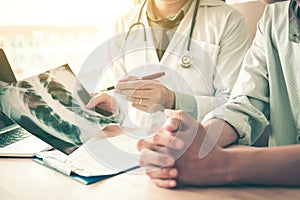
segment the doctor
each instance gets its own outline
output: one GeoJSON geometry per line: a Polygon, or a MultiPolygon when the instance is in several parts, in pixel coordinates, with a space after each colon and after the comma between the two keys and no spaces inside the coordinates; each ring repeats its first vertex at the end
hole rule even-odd
{"type": "MultiPolygon", "coordinates": [[[[160,105],[164,108],[185,110],[197,120],[201,120],[210,111],[227,101],[233,85],[238,75],[243,58],[250,44],[250,40],[245,22],[241,14],[222,1],[218,0],[194,0],[147,0],[131,10],[117,21],[115,42],[109,51],[118,50],[117,58],[107,66],[98,82],[99,90],[115,85],[116,93],[123,95],[131,103],[128,114],[135,123],[142,125],[148,123],[146,112],[150,111],[154,105],[160,105]],[[166,76],[153,80],[131,80],[141,76],[161,71],[165,72],[166,76]]],[[[99,93],[92,98],[86,108],[91,108],[96,105],[108,107],[109,97],[106,93],[99,93]]]]}

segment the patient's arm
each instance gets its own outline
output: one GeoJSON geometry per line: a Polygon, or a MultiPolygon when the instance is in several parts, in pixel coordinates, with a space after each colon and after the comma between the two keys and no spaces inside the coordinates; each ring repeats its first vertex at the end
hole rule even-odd
{"type": "Polygon", "coordinates": [[[243,147],[228,148],[226,151],[229,151],[235,161],[236,165],[232,165],[234,173],[232,174],[233,182],[238,183],[269,185],[300,186],[300,174],[299,170],[300,166],[300,145],[290,145],[292,146],[287,146],[267,148],[243,147]]]}

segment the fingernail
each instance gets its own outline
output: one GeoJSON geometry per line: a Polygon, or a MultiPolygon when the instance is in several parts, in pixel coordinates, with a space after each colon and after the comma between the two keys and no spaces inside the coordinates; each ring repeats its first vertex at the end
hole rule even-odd
{"type": "Polygon", "coordinates": [[[89,103],[85,105],[85,108],[90,109],[91,104],[89,103]]]}
{"type": "Polygon", "coordinates": [[[169,180],[169,187],[173,188],[174,186],[175,188],[177,184],[175,180],[171,180],[170,182],[169,180]]]}

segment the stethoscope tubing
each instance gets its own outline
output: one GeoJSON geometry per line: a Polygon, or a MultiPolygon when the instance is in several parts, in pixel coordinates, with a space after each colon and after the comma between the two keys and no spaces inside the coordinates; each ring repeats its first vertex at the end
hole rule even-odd
{"type": "MultiPolygon", "coordinates": [[[[197,15],[198,13],[200,0],[196,0],[196,2],[192,19],[190,30],[187,47],[186,50],[187,51],[186,54],[180,57],[178,62],[181,67],[185,68],[189,68],[192,64],[192,58],[190,55],[190,51],[192,38],[196,22],[197,15]]],[[[141,18],[143,10],[148,0],[145,0],[139,12],[138,20],[130,26],[128,31],[126,35],[124,41],[122,46],[121,44],[120,55],[122,51],[132,30],[135,26],[142,26],[143,32],[144,41],[143,41],[146,45],[147,41],[146,28],[144,23],[142,21],[141,23],[141,18]]]]}

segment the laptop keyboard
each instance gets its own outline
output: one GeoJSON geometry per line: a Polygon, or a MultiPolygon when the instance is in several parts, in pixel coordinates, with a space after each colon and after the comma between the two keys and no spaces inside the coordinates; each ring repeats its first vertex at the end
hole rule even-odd
{"type": "Polygon", "coordinates": [[[10,130],[4,133],[0,134],[0,148],[2,148],[6,146],[21,140],[27,137],[31,136],[31,134],[22,128],[20,127],[19,127],[12,130],[10,130]]]}

